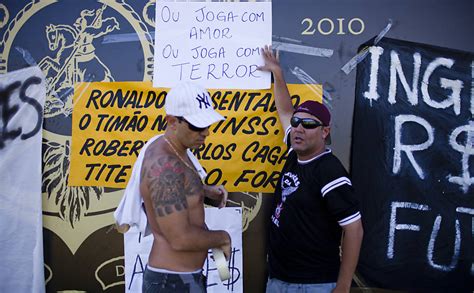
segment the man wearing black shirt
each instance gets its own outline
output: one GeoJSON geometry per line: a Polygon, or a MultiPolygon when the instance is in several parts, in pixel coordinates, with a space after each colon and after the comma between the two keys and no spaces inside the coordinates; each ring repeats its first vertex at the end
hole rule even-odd
{"type": "Polygon", "coordinates": [[[290,149],[287,160],[283,168],[275,193],[269,233],[269,249],[268,254],[269,276],[266,293],[287,292],[349,292],[353,275],[357,265],[363,233],[358,202],[354,195],[350,179],[346,171],[340,162],[325,145],[330,136],[330,113],[324,105],[315,101],[306,101],[295,109],[291,103],[290,97],[278,59],[273,54],[271,49],[267,47],[262,51],[265,63],[260,70],[273,72],[275,101],[281,123],[286,132],[286,141],[290,149]],[[341,244],[342,256],[340,257],[339,248],[341,244]]]}

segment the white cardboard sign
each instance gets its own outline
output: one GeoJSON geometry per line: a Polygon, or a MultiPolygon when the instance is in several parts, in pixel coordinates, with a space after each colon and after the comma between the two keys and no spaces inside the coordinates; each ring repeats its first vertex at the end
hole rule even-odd
{"type": "Polygon", "coordinates": [[[153,87],[171,87],[182,81],[188,81],[195,82],[207,88],[232,89],[270,89],[270,73],[257,70],[257,66],[264,65],[260,50],[263,46],[272,44],[272,23],[271,2],[156,2],[156,19],[153,87]]]}
{"type": "MultiPolygon", "coordinates": [[[[226,292],[243,293],[243,261],[242,238],[242,208],[229,207],[220,209],[214,208],[205,208],[205,222],[209,229],[214,230],[225,230],[230,234],[232,243],[232,253],[228,265],[231,277],[230,279],[223,282],[220,280],[219,275],[210,250],[207,258],[203,266],[203,273],[207,278],[207,293],[222,293],[226,292]]],[[[153,235],[143,237],[135,227],[131,227],[129,231],[124,235],[125,279],[125,292],[129,293],[136,292],[141,292],[143,275],[151,248],[153,241],[153,235]]]]}

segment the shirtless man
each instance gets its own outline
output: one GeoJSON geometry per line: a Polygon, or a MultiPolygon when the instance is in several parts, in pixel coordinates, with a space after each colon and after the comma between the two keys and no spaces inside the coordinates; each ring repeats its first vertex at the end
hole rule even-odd
{"type": "Polygon", "coordinates": [[[210,98],[206,90],[194,84],[184,83],[174,88],[168,93],[165,104],[167,127],[164,135],[154,140],[146,149],[142,165],[140,179],[140,190],[144,203],[148,221],[152,231],[154,239],[146,270],[143,279],[143,292],[206,292],[206,286],[201,270],[210,248],[221,248],[228,260],[230,254],[231,242],[229,234],[225,231],[209,231],[204,223],[204,198],[208,197],[220,207],[226,206],[227,192],[223,186],[210,186],[203,184],[198,173],[187,155],[187,149],[198,148],[209,134],[209,125],[225,118],[213,110],[210,98]]]}

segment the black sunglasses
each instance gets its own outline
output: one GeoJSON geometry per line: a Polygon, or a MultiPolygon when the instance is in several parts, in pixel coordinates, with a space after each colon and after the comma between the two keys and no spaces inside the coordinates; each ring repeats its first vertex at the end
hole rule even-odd
{"type": "Polygon", "coordinates": [[[325,125],[318,121],[311,118],[301,118],[293,116],[290,121],[291,126],[296,128],[300,124],[306,129],[312,129],[316,128],[320,126],[325,126],[325,125]]]}
{"type": "Polygon", "coordinates": [[[183,122],[183,120],[187,124],[189,129],[192,131],[197,132],[201,132],[209,128],[207,127],[203,128],[197,127],[188,122],[187,120],[182,117],[177,117],[177,118],[179,122],[183,122]]]}

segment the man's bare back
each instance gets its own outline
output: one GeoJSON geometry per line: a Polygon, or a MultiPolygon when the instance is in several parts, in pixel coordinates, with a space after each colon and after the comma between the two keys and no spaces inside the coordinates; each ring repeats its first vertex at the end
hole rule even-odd
{"type": "Polygon", "coordinates": [[[149,222],[154,236],[154,240],[149,258],[149,266],[180,272],[188,272],[201,269],[209,248],[219,247],[226,251],[230,250],[230,238],[226,231],[208,231],[204,221],[204,204],[205,188],[197,172],[193,169],[192,164],[186,155],[179,157],[163,136],[154,142],[147,150],[142,167],[140,189],[144,202],[149,222]]]}

